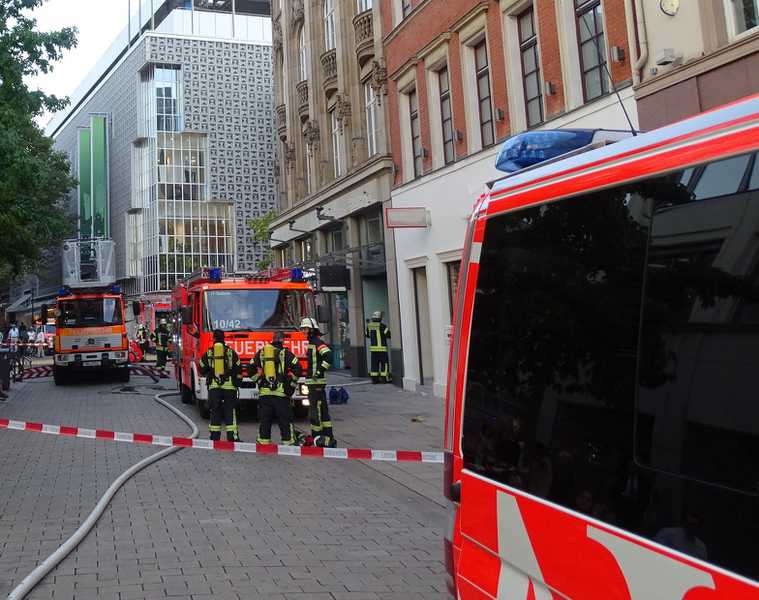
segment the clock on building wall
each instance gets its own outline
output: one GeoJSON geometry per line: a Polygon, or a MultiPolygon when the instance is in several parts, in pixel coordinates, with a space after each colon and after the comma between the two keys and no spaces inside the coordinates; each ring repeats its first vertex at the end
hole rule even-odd
{"type": "Polygon", "coordinates": [[[662,11],[666,14],[670,16],[675,16],[679,10],[680,4],[680,0],[660,0],[660,7],[662,11]]]}

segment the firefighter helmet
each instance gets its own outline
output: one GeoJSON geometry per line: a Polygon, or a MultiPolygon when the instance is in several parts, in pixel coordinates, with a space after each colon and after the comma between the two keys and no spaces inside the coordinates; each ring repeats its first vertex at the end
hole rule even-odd
{"type": "Polygon", "coordinates": [[[310,317],[304,317],[301,322],[300,328],[308,328],[314,330],[319,330],[316,320],[310,317]]]}

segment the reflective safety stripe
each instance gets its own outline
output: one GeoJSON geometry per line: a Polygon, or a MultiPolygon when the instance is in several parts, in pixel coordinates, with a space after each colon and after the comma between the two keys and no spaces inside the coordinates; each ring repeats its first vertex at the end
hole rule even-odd
{"type": "Polygon", "coordinates": [[[222,428],[222,426],[220,425],[210,425],[209,423],[209,431],[214,432],[221,432],[222,428]]]}
{"type": "Polygon", "coordinates": [[[266,445],[271,444],[271,439],[262,438],[257,436],[256,440],[258,444],[266,445]]]}
{"type": "Polygon", "coordinates": [[[319,353],[321,354],[325,354],[329,352],[330,351],[328,347],[327,346],[323,346],[319,349],[319,353]]]}

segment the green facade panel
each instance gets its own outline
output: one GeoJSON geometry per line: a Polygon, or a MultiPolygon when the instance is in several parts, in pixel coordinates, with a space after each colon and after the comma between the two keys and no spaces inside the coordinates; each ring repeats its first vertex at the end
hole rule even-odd
{"type": "Polygon", "coordinates": [[[109,237],[108,166],[107,121],[104,115],[92,115],[90,123],[91,141],[92,175],[93,235],[97,237],[109,237]]]}
{"type": "Polygon", "coordinates": [[[85,238],[92,236],[92,220],[91,165],[91,148],[90,131],[87,129],[80,129],[78,133],[78,170],[79,192],[79,227],[80,237],[85,238]]]}

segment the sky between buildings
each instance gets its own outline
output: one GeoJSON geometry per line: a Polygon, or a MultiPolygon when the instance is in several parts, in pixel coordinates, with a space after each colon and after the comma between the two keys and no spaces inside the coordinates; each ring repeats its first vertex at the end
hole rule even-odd
{"type": "MultiPolygon", "coordinates": [[[[65,53],[63,59],[55,65],[53,72],[28,79],[30,89],[40,89],[47,93],[62,97],[70,95],[116,38],[120,31],[127,26],[127,0],[45,0],[42,6],[33,12],[32,16],[37,19],[39,29],[43,31],[57,30],[69,26],[76,26],[79,30],[77,47],[65,53]]],[[[43,127],[50,118],[50,114],[38,118],[38,124],[43,127]]],[[[132,9],[135,13],[137,1],[132,0],[132,9]]]]}

